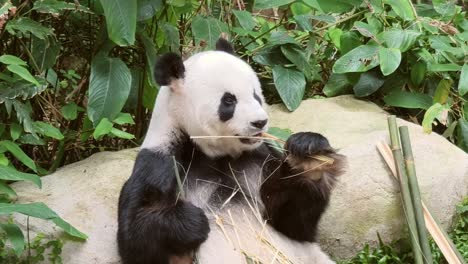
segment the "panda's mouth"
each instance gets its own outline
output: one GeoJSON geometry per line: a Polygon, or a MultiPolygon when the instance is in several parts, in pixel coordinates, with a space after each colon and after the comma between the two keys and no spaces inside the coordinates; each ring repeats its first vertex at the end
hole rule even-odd
{"type": "MultiPolygon", "coordinates": [[[[256,137],[261,137],[262,135],[262,133],[256,133],[258,134],[251,135],[244,138],[239,138],[240,142],[244,144],[251,145],[259,142],[260,140],[261,142],[261,138],[253,138],[256,137]]],[[[236,136],[241,136],[238,134],[236,134],[236,136]]]]}

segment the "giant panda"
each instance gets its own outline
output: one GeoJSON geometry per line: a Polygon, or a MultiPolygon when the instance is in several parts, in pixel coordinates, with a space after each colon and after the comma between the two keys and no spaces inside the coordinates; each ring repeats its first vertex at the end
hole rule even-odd
{"type": "Polygon", "coordinates": [[[121,190],[118,207],[118,226],[117,239],[119,253],[124,264],[174,264],[197,263],[208,264],[233,263],[334,263],[317,245],[317,225],[329,202],[331,192],[338,176],[343,173],[345,158],[333,149],[326,138],[318,133],[306,132],[295,133],[288,138],[282,150],[256,137],[267,130],[268,118],[259,80],[251,67],[235,55],[231,44],[221,37],[216,44],[216,50],[197,53],[184,61],[174,53],[168,53],[160,57],[155,66],[155,79],[161,87],[155,105],[148,130],[130,177],[121,190]],[[322,162],[311,157],[318,154],[330,157],[334,162],[322,162]],[[196,136],[209,136],[204,139],[196,136]]]}

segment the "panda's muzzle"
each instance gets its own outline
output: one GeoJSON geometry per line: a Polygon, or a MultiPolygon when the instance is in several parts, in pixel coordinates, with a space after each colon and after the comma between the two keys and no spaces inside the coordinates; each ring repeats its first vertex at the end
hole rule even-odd
{"type": "MultiPolygon", "coordinates": [[[[261,132],[250,136],[246,136],[246,138],[239,138],[239,139],[241,143],[251,145],[259,142],[261,139],[259,138],[257,139],[253,137],[261,137],[262,133],[261,132]]],[[[238,134],[236,134],[236,136],[241,136],[238,134]]]]}

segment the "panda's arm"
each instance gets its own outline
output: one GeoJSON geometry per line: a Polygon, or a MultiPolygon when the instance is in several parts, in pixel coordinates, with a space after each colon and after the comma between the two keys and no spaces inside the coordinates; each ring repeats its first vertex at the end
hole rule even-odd
{"type": "MultiPolygon", "coordinates": [[[[331,192],[337,177],[343,172],[344,162],[344,157],[336,153],[330,146],[326,138],[317,133],[298,133],[291,136],[286,143],[285,148],[287,152],[286,158],[276,154],[277,162],[268,162],[264,168],[265,179],[261,189],[261,195],[265,208],[265,219],[276,229],[293,240],[315,242],[318,223],[328,205],[331,192]],[[333,158],[333,164],[328,164],[309,157],[318,154],[333,158]]],[[[271,152],[276,153],[272,148],[271,152]]]]}
{"type": "Polygon", "coordinates": [[[201,209],[177,197],[177,186],[172,156],[148,149],[142,149],[137,158],[132,175],[122,190],[119,205],[119,247],[124,263],[134,263],[124,261],[141,259],[143,263],[151,262],[158,263],[166,263],[171,256],[191,254],[207,237],[209,230],[208,220],[201,209]]]}

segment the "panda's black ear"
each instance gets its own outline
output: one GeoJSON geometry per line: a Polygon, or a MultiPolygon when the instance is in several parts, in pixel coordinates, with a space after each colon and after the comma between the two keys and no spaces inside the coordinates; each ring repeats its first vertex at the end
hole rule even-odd
{"type": "Polygon", "coordinates": [[[235,53],[234,49],[231,43],[224,38],[219,38],[217,42],[216,43],[216,50],[221,51],[227,52],[228,53],[234,55],[235,53]]]}
{"type": "Polygon", "coordinates": [[[161,86],[169,86],[172,81],[184,78],[185,69],[182,58],[178,54],[170,52],[165,54],[158,58],[155,65],[154,74],[157,83],[161,86]]]}

